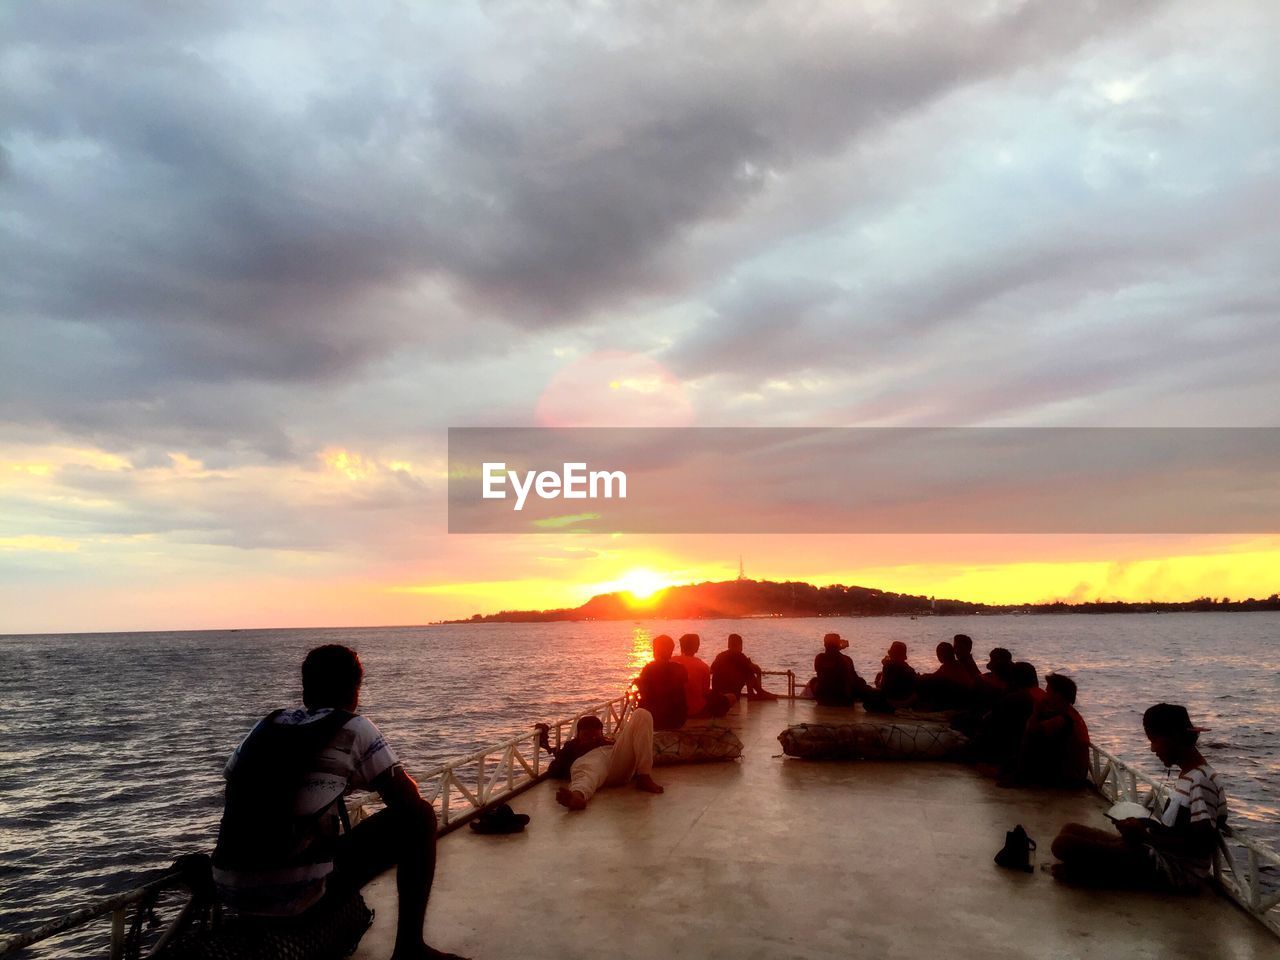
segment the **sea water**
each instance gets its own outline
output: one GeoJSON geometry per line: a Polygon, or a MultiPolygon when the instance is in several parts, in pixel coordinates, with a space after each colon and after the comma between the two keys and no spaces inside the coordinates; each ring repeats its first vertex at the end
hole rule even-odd
{"type": "MultiPolygon", "coordinates": [[[[700,633],[703,656],[710,661],[732,631],[744,635],[747,653],[765,669],[792,670],[805,681],[825,632],[841,632],[860,673],[870,681],[891,641],[905,641],[917,670],[933,669],[935,643],[968,632],[981,663],[988,649],[1002,645],[1040,668],[1068,673],[1079,683],[1079,705],[1096,743],[1158,777],[1166,776],[1141,735],[1141,713],[1157,700],[1185,703],[1196,723],[1212,728],[1200,745],[1228,789],[1234,820],[1280,844],[1280,613],[1187,614],[954,617],[456,625],[379,629],[271,630],[0,637],[0,931],[12,932],[58,915],[91,899],[129,887],[146,871],[165,866],[181,853],[211,848],[220,811],[223,763],[254,721],[274,708],[300,703],[299,665],[307,650],[321,643],[343,642],[358,649],[367,672],[360,708],[375,721],[413,772],[621,693],[648,659],[654,634],[700,633]]],[[[57,955],[78,953],[59,940],[57,955]]]]}

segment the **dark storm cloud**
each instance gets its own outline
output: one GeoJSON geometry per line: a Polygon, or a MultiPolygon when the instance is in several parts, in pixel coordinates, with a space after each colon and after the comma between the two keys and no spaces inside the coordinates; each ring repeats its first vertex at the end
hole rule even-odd
{"type": "Polygon", "coordinates": [[[607,12],[497,5],[474,11],[308,9],[293,21],[251,5],[25,6],[10,14],[10,41],[0,59],[0,79],[6,91],[0,188],[7,211],[0,238],[2,333],[10,372],[0,400],[9,420],[101,435],[251,432],[258,446],[288,447],[256,384],[308,387],[353,379],[373,361],[406,348],[455,353],[459,327],[476,315],[509,323],[508,335],[577,323],[636,296],[695,291],[715,278],[693,275],[682,254],[691,230],[730,219],[797,164],[844,149],[859,135],[972,83],[1062,54],[1123,25],[1150,4],[1067,5],[1043,2],[972,20],[930,5],[906,14],[801,16],[790,7],[625,5],[607,12]]]}

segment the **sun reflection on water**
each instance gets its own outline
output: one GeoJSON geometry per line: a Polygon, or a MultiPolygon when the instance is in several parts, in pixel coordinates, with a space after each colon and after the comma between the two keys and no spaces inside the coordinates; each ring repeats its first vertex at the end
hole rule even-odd
{"type": "Polygon", "coordinates": [[[634,675],[638,675],[641,669],[653,659],[652,652],[652,633],[645,627],[637,625],[633,632],[631,649],[628,655],[628,665],[634,675]]]}

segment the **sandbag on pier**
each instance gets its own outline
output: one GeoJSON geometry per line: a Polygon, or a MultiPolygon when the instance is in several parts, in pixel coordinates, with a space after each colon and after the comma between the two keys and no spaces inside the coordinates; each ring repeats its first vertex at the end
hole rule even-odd
{"type": "Polygon", "coordinates": [[[935,721],[897,720],[887,717],[844,723],[799,724],[785,729],[778,737],[786,755],[806,759],[866,759],[941,760],[960,759],[969,744],[968,738],[944,723],[935,721]]]}
{"type": "Polygon", "coordinates": [[[718,726],[674,731],[658,731],[654,733],[655,767],[681,764],[719,762],[737,759],[742,755],[743,747],[742,741],[729,729],[718,726]]]}

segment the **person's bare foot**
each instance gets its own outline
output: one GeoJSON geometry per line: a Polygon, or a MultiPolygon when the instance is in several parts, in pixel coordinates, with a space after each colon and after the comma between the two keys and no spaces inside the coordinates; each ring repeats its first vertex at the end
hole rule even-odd
{"type": "Polygon", "coordinates": [[[421,944],[410,949],[396,948],[392,955],[391,960],[465,960],[467,959],[456,954],[440,950],[421,944]]]}
{"type": "Polygon", "coordinates": [[[664,788],[653,780],[651,776],[647,774],[639,774],[634,777],[634,782],[637,789],[642,791],[656,794],[660,794],[664,792],[664,788]]]}
{"type": "Polygon", "coordinates": [[[584,809],[587,805],[587,798],[581,793],[563,787],[557,790],[555,797],[556,801],[567,808],[571,811],[579,811],[584,809]]]}

